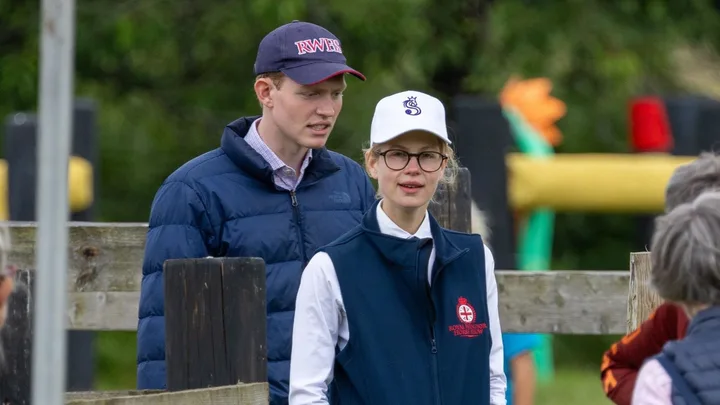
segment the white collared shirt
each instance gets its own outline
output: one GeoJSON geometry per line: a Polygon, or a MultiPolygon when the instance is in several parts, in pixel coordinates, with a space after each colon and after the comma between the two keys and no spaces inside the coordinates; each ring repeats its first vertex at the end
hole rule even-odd
{"type": "MultiPolygon", "coordinates": [[[[303,273],[297,297],[290,369],[289,405],[328,404],[327,393],[329,385],[333,377],[333,367],[336,355],[335,346],[342,350],[347,344],[349,337],[349,330],[338,280],[333,263],[327,253],[318,251],[309,262],[303,273]]],[[[497,287],[494,271],[494,259],[490,250],[485,245],[485,262],[487,297],[489,320],[492,343],[490,354],[490,405],[506,405],[506,378],[504,372],[503,349],[500,322],[499,324],[497,287]]],[[[380,232],[400,238],[432,238],[428,214],[414,236],[397,226],[377,204],[377,218],[380,232]]],[[[428,268],[429,280],[435,258],[435,248],[433,247],[428,268]]]]}

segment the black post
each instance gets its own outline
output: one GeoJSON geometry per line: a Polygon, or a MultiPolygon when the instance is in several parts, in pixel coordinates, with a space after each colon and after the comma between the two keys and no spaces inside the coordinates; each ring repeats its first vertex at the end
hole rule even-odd
{"type": "MultiPolygon", "coordinates": [[[[37,149],[37,115],[30,113],[16,113],[9,116],[6,121],[5,142],[4,152],[8,168],[8,209],[9,219],[13,221],[36,221],[37,149]]],[[[94,385],[94,347],[95,333],[88,331],[74,331],[68,331],[67,342],[67,391],[79,391],[92,390],[94,385]]],[[[74,111],[72,154],[88,160],[97,174],[97,149],[95,121],[96,107],[92,100],[78,99],[74,111]]],[[[94,214],[94,200],[92,205],[82,212],[69,213],[69,219],[75,221],[92,221],[94,214]]],[[[94,181],[97,185],[97,175],[93,175],[94,181]]],[[[30,380],[29,373],[26,381],[30,380]]]]}
{"type": "Polygon", "coordinates": [[[0,332],[0,336],[2,355],[0,365],[0,399],[3,405],[31,405],[31,371],[32,359],[31,355],[33,319],[32,315],[34,283],[33,273],[27,270],[19,270],[15,279],[16,289],[8,301],[8,315],[5,325],[0,332]]]}
{"type": "MultiPolygon", "coordinates": [[[[77,99],[75,103],[73,124],[73,141],[71,147],[72,155],[86,159],[93,169],[93,203],[83,211],[71,213],[70,220],[75,221],[93,221],[95,217],[95,199],[98,195],[98,160],[96,120],[97,110],[96,103],[90,99],[77,99]]],[[[94,388],[95,363],[94,345],[96,338],[96,333],[91,331],[71,330],[68,332],[67,371],[67,391],[88,391],[94,388]]]]}
{"type": "Polygon", "coordinates": [[[175,391],[236,384],[240,383],[267,382],[266,315],[266,278],[264,261],[259,258],[209,258],[205,259],[175,259],[166,261],[164,265],[164,288],[167,391],[175,391]]]}
{"type": "Polygon", "coordinates": [[[497,100],[462,94],[454,99],[452,126],[456,135],[454,139],[455,149],[461,164],[469,169],[471,176],[471,195],[480,210],[484,212],[488,218],[491,235],[491,245],[497,269],[511,270],[516,269],[515,252],[515,231],[514,220],[508,198],[508,171],[506,163],[506,154],[511,151],[514,144],[509,124],[502,112],[502,108],[497,100]]]}
{"type": "Polygon", "coordinates": [[[34,221],[36,212],[35,196],[36,192],[37,172],[36,164],[37,160],[37,116],[32,113],[25,113],[19,112],[8,116],[5,125],[5,136],[4,143],[5,159],[7,163],[8,177],[8,208],[9,220],[16,221],[34,221]]]}
{"type": "MultiPolygon", "coordinates": [[[[18,272],[16,283],[19,287],[25,284],[26,288],[20,288],[9,298],[9,312],[7,322],[1,333],[4,364],[0,372],[0,400],[9,405],[29,405],[31,400],[32,332],[33,326],[32,309],[33,305],[33,273],[24,269],[18,272]]],[[[8,214],[10,220],[31,221],[35,218],[35,208],[36,148],[37,116],[31,113],[15,113],[6,117],[4,148],[8,172],[8,202],[8,214]]]]}

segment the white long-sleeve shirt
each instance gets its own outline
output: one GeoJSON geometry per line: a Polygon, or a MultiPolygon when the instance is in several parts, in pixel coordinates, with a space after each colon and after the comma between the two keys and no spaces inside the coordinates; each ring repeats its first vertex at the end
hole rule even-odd
{"type": "Polygon", "coordinates": [[[632,397],[632,405],[672,405],[672,380],[658,360],[652,359],[644,364],[641,368],[638,374],[632,397]]]}
{"type": "MultiPolygon", "coordinates": [[[[319,252],[310,260],[303,273],[297,297],[290,367],[289,405],[328,404],[327,394],[328,386],[332,380],[336,346],[342,351],[349,339],[348,322],[334,265],[328,254],[324,252],[319,252]]],[[[492,341],[489,363],[490,379],[490,405],[506,405],[506,378],[504,373],[503,350],[498,311],[497,285],[494,273],[494,259],[490,250],[485,246],[485,260],[486,282],[489,323],[492,341]]],[[[398,226],[384,213],[379,203],[376,208],[379,228],[382,233],[402,238],[432,238],[428,214],[417,231],[413,236],[398,226]]],[[[429,280],[435,258],[435,249],[433,246],[428,265],[429,280]]]]}

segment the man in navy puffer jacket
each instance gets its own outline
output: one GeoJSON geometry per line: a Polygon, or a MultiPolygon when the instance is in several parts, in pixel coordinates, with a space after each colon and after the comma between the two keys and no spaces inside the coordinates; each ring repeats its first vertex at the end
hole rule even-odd
{"type": "Polygon", "coordinates": [[[222,135],[220,147],[195,158],[181,166],[163,182],[152,204],[145,253],[139,310],[137,368],[137,389],[162,389],[166,387],[164,310],[162,265],[166,259],[207,257],[262,257],[266,263],[268,373],[271,405],[287,404],[291,339],[296,295],[304,266],[316,249],[332,241],[358,224],[375,199],[375,190],[360,165],[344,156],[326,149],[325,144],[341,109],[346,73],[365,80],[362,74],[347,66],[339,40],[332,33],[314,24],[294,21],[269,33],[260,44],[255,65],[256,81],[254,89],[263,110],[262,116],[240,118],[227,125],[222,135]]]}

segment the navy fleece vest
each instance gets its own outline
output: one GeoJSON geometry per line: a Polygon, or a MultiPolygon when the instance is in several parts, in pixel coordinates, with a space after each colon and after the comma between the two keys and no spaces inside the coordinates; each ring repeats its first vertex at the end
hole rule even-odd
{"type": "MultiPolygon", "coordinates": [[[[671,362],[679,372],[680,376],[684,379],[691,394],[697,397],[702,405],[720,405],[720,306],[715,306],[699,312],[690,323],[686,337],[681,340],[667,343],[660,355],[671,362]]],[[[674,378],[672,392],[673,404],[682,405],[691,403],[685,399],[682,391],[678,389],[678,383],[674,378]]]]}
{"type": "Polygon", "coordinates": [[[491,345],[488,316],[483,242],[479,236],[453,232],[441,228],[431,216],[431,229],[436,249],[436,257],[432,287],[428,287],[426,267],[419,261],[421,240],[402,239],[380,233],[374,207],[367,211],[360,226],[324,249],[329,254],[336,270],[348,320],[350,336],[347,346],[336,356],[333,385],[331,389],[331,404],[352,405],[395,405],[402,404],[425,405],[477,405],[490,404],[489,357],[491,345]]]}

